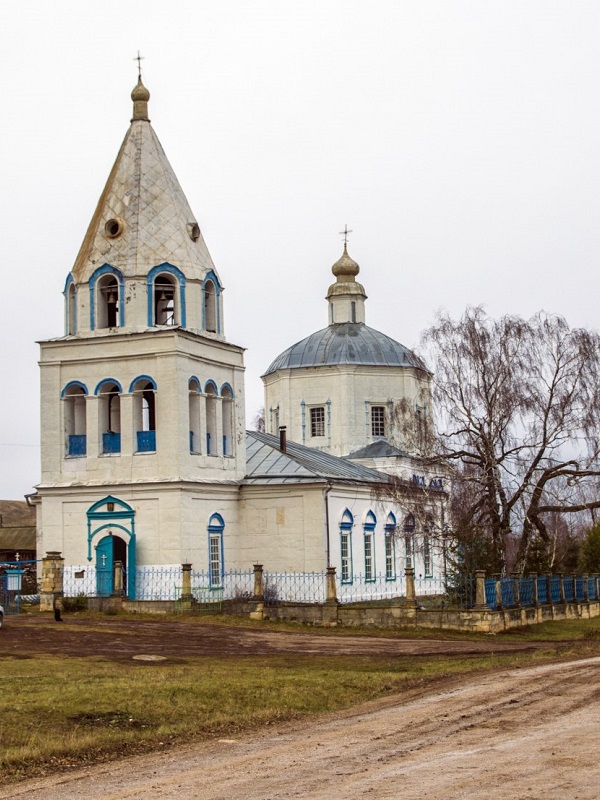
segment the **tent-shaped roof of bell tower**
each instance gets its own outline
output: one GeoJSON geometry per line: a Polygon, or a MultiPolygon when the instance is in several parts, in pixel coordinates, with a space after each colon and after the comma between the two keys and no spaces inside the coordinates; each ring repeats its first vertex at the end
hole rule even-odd
{"type": "Polygon", "coordinates": [[[211,270],[216,270],[192,211],[148,117],[148,102],[150,95],[140,79],[132,94],[134,105],[133,118],[92,218],[72,271],[76,282],[86,282],[97,267],[107,263],[118,268],[128,277],[143,276],[154,266],[166,262],[180,268],[188,279],[202,279],[211,270]]]}

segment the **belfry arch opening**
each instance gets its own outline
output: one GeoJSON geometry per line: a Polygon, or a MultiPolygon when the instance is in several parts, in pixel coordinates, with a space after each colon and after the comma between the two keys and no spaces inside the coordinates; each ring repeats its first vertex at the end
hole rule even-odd
{"type": "Polygon", "coordinates": [[[99,401],[98,416],[99,420],[101,453],[106,454],[121,453],[121,390],[115,381],[105,381],[97,391],[99,401]]]}
{"type": "Polygon", "coordinates": [[[176,285],[175,281],[165,274],[161,274],[156,279],[154,283],[154,321],[156,325],[169,326],[173,326],[177,324],[176,317],[176,285]]]}
{"type": "Polygon", "coordinates": [[[72,385],[67,388],[63,395],[64,403],[64,417],[65,447],[66,455],[72,457],[83,457],[87,453],[86,408],[86,391],[81,385],[72,385]]]}
{"type": "Polygon", "coordinates": [[[215,284],[211,279],[207,279],[203,287],[204,321],[204,327],[206,331],[217,333],[217,296],[215,284]]]}
{"type": "Polygon", "coordinates": [[[67,294],[67,335],[74,335],[76,332],[76,288],[74,283],[72,280],[68,287],[67,294]]]}
{"type": "Polygon", "coordinates": [[[134,400],[133,407],[133,418],[136,441],[136,452],[151,452],[156,450],[156,386],[152,380],[141,378],[136,381],[131,388],[134,400]]]}
{"type": "Polygon", "coordinates": [[[120,302],[119,293],[119,285],[117,279],[112,275],[106,275],[100,279],[98,284],[97,305],[97,328],[115,328],[119,327],[119,306],[120,302]]]}

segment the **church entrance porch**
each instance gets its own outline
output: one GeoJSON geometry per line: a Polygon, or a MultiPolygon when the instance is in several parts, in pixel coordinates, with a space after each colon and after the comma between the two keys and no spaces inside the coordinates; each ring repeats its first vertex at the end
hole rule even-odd
{"type": "Polygon", "coordinates": [[[101,597],[107,597],[114,594],[123,595],[132,600],[136,599],[136,588],[135,583],[136,563],[135,511],[128,503],[110,495],[91,505],[87,512],[88,532],[88,562],[94,562],[96,577],[96,594],[101,597]],[[120,564],[121,568],[115,569],[120,564]]]}

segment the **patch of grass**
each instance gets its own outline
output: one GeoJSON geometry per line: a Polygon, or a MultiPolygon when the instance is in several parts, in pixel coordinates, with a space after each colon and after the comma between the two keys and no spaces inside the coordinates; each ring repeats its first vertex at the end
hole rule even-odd
{"type": "Polygon", "coordinates": [[[311,714],[335,711],[388,694],[402,692],[460,673],[530,663],[541,656],[526,654],[515,656],[418,657],[377,659],[368,657],[288,657],[180,659],[149,664],[142,662],[115,663],[104,659],[49,657],[26,659],[2,658],[3,691],[0,697],[0,780],[13,780],[136,752],[166,747],[177,741],[236,733],[311,714]]]}
{"type": "Polygon", "coordinates": [[[576,642],[584,640],[600,640],[600,618],[593,619],[578,619],[549,621],[539,624],[512,629],[497,635],[504,640],[511,641],[520,641],[525,640],[537,642],[543,641],[554,642],[576,642]]]}

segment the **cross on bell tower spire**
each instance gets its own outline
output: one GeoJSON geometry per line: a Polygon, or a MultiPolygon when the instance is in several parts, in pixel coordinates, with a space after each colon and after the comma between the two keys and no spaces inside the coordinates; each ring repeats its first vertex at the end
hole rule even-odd
{"type": "Polygon", "coordinates": [[[138,80],[141,81],[141,60],[145,60],[143,59],[145,58],[140,55],[140,51],[138,49],[137,55],[133,60],[138,62],[138,80]]]}
{"type": "Polygon", "coordinates": [[[341,235],[343,235],[344,239],[344,248],[346,251],[348,240],[348,234],[352,233],[353,231],[348,229],[346,223],[344,230],[338,233],[341,235]]]}

